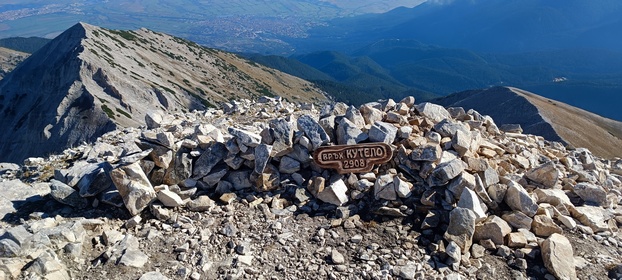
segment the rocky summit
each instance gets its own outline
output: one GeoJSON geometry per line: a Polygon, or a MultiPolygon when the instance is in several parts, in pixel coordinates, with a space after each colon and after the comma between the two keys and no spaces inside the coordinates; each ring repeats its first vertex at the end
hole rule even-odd
{"type": "Polygon", "coordinates": [[[115,129],[93,141],[45,158],[28,158],[21,164],[0,163],[0,218],[0,279],[367,279],[602,279],[622,277],[622,237],[618,229],[622,223],[622,159],[601,159],[584,148],[569,148],[534,135],[500,131],[493,119],[472,110],[445,107],[429,103],[416,104],[413,98],[366,103],[358,108],[339,103],[322,106],[290,103],[280,98],[229,101],[221,108],[164,114],[152,113],[145,115],[148,127],[115,129]],[[384,142],[394,151],[390,162],[374,166],[371,172],[339,174],[335,170],[319,168],[311,158],[314,151],[327,145],[384,142]]]}
{"type": "Polygon", "coordinates": [[[29,156],[41,156],[62,151],[67,148],[96,140],[100,135],[118,128],[146,125],[145,116],[148,112],[171,113],[195,110],[203,110],[237,98],[256,98],[266,95],[277,95],[296,102],[320,102],[326,99],[325,95],[308,82],[245,60],[234,54],[203,47],[189,41],[144,29],[133,31],[111,30],[83,23],[78,23],[61,34],[26,59],[0,81],[0,125],[5,130],[0,136],[0,161],[20,162],[29,156]]]}

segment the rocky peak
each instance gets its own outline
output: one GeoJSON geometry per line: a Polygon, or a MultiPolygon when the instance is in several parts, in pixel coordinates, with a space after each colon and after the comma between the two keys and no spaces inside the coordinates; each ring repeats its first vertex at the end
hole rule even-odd
{"type": "Polygon", "coordinates": [[[319,107],[309,104],[294,104],[280,98],[265,97],[227,102],[219,109],[170,114],[148,113],[145,120],[149,127],[116,129],[101,136],[95,143],[80,145],[48,158],[27,158],[22,166],[0,163],[0,199],[4,199],[0,209],[0,272],[10,277],[75,278],[99,276],[114,271],[121,278],[217,278],[226,275],[253,278],[277,277],[306,279],[319,277],[372,279],[390,276],[403,279],[446,278],[584,279],[596,275],[621,278],[622,216],[622,160],[607,160],[596,156],[586,149],[570,149],[536,135],[501,131],[491,117],[464,108],[447,109],[431,103],[415,104],[414,98],[367,103],[358,108],[339,103],[319,107]],[[310,156],[319,149],[350,142],[387,144],[393,152],[391,161],[374,166],[369,173],[343,173],[316,165],[310,156]]]}
{"type": "Polygon", "coordinates": [[[118,127],[137,127],[145,124],[146,112],[185,112],[213,107],[224,101],[268,95],[280,96],[296,102],[318,101],[326,99],[325,95],[303,80],[249,62],[233,54],[206,48],[185,40],[143,29],[132,31],[109,30],[84,23],[78,23],[61,34],[27,59],[0,82],[0,124],[7,132],[0,136],[0,160],[18,162],[28,156],[41,155],[94,140],[101,135],[118,127]]]}

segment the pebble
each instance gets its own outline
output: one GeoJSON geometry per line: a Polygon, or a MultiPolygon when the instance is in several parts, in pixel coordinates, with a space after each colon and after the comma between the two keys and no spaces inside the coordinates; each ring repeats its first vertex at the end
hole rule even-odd
{"type": "Polygon", "coordinates": [[[334,264],[338,265],[343,264],[345,263],[345,259],[343,255],[336,249],[333,249],[331,252],[331,259],[333,263],[334,264]]]}

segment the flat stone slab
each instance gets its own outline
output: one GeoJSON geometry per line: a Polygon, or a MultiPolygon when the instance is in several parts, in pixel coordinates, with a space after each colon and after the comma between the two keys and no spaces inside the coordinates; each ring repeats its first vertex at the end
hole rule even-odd
{"type": "Polygon", "coordinates": [[[10,181],[0,182],[0,219],[4,219],[7,214],[18,211],[21,206],[27,202],[31,202],[40,200],[45,196],[50,193],[50,189],[49,184],[42,183],[38,184],[28,185],[18,180],[12,180],[10,181]]]}
{"type": "Polygon", "coordinates": [[[378,143],[371,143],[351,145],[340,145],[320,147],[315,152],[313,156],[315,163],[319,166],[326,169],[335,169],[339,174],[356,173],[363,173],[372,171],[374,164],[380,164],[388,162],[392,157],[393,154],[391,148],[387,143],[378,143]]]}

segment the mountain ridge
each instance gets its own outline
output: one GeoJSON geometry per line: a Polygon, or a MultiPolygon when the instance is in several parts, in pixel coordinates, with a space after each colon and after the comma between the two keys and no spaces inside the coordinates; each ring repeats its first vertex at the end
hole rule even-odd
{"type": "Polygon", "coordinates": [[[622,22],[617,15],[622,11],[622,5],[616,0],[599,1],[598,5],[580,0],[566,1],[563,5],[558,1],[541,1],[537,0],[517,1],[480,0],[476,1],[456,0],[454,1],[429,1],[411,8],[397,8],[385,13],[334,19],[326,25],[316,27],[309,31],[309,39],[314,43],[310,49],[299,40],[291,39],[292,44],[303,52],[324,49],[332,44],[334,49],[349,52],[381,39],[416,39],[428,44],[438,45],[449,48],[464,48],[476,51],[503,53],[550,50],[582,47],[618,50],[622,45],[622,41],[607,35],[622,26],[622,22]]]}
{"type": "Polygon", "coordinates": [[[0,47],[0,80],[7,74],[11,71],[20,63],[30,55],[28,53],[22,52],[8,48],[0,47]]]}
{"type": "Polygon", "coordinates": [[[11,130],[0,138],[0,153],[2,160],[17,161],[29,156],[42,154],[95,139],[100,135],[117,127],[137,126],[144,125],[146,112],[169,111],[181,113],[196,109],[203,109],[230,100],[268,95],[281,96],[296,102],[306,102],[326,100],[324,94],[316,89],[307,81],[252,63],[233,54],[202,47],[189,41],[144,29],[133,31],[118,31],[101,28],[84,23],[78,23],[34,53],[0,82],[0,125],[11,130]]]}
{"type": "Polygon", "coordinates": [[[434,100],[438,104],[449,107],[462,107],[466,110],[473,109],[482,114],[489,115],[495,119],[499,125],[506,124],[520,124],[525,133],[543,136],[547,140],[563,142],[577,148],[587,148],[597,155],[606,158],[622,157],[622,122],[602,117],[591,112],[520,89],[513,87],[495,87],[487,89],[464,91],[434,100]]]}

